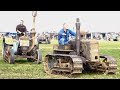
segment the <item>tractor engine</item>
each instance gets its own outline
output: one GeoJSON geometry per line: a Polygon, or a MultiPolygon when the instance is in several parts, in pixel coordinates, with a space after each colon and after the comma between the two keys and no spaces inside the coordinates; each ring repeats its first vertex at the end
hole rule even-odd
{"type": "Polygon", "coordinates": [[[29,37],[23,36],[21,37],[20,38],[20,44],[19,53],[20,51],[23,55],[27,53],[29,49],[30,45],[29,37]]]}
{"type": "Polygon", "coordinates": [[[81,56],[85,57],[86,59],[87,60],[93,62],[99,61],[99,44],[97,40],[82,40],[80,41],[81,43],[80,48],[81,56]]]}

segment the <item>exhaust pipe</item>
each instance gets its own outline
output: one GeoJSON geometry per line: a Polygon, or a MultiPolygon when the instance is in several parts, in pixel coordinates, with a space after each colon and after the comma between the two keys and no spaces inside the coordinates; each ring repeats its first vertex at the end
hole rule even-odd
{"type": "Polygon", "coordinates": [[[78,57],[80,54],[80,22],[78,17],[76,20],[76,50],[78,57]]]}

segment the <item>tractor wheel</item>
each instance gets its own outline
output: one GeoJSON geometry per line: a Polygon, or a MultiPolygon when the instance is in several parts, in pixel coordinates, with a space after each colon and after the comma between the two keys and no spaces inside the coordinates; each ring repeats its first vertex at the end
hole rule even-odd
{"type": "Polygon", "coordinates": [[[5,43],[2,43],[2,53],[3,59],[6,63],[5,52],[5,43]]]}
{"type": "Polygon", "coordinates": [[[10,58],[9,64],[10,62],[10,64],[14,64],[14,56],[11,55],[10,58]]]}
{"type": "Polygon", "coordinates": [[[3,51],[3,58],[4,62],[8,62],[8,61],[5,56],[5,51],[3,51]]]}
{"type": "Polygon", "coordinates": [[[40,50],[38,48],[36,52],[37,56],[37,60],[38,59],[37,63],[41,63],[42,61],[42,54],[40,50]]]}
{"type": "Polygon", "coordinates": [[[3,58],[4,61],[9,63],[10,64],[14,64],[15,60],[14,59],[14,53],[10,51],[9,52],[7,55],[6,52],[3,56],[4,60],[3,58]],[[7,59],[6,60],[6,58],[7,58],[7,59]]]}
{"type": "Polygon", "coordinates": [[[14,64],[14,53],[12,49],[9,49],[7,48],[11,46],[9,46],[4,43],[3,42],[2,51],[3,55],[3,59],[4,61],[9,63],[10,64],[14,64]]]}
{"type": "MultiPolygon", "coordinates": [[[[2,46],[2,53],[3,59],[6,63],[7,61],[7,59],[5,57],[7,49],[6,47],[8,46],[6,45],[5,41],[3,41],[2,46]]],[[[5,40],[5,39],[4,38],[4,40],[5,40]]]]}
{"type": "Polygon", "coordinates": [[[11,49],[10,53],[9,64],[14,64],[15,60],[14,59],[14,53],[12,49],[11,49]]]}
{"type": "Polygon", "coordinates": [[[36,64],[37,64],[41,63],[42,59],[42,54],[40,50],[38,48],[36,51],[35,58],[37,59],[36,64]]]}
{"type": "Polygon", "coordinates": [[[40,50],[38,48],[34,47],[34,48],[31,54],[33,55],[31,56],[35,56],[33,57],[37,59],[34,59],[28,58],[26,59],[30,62],[35,62],[36,64],[40,64],[42,61],[42,54],[40,50]]]}

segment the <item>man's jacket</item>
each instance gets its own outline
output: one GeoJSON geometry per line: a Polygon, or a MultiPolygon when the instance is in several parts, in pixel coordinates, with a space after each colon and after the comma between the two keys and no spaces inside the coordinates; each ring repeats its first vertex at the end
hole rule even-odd
{"type": "Polygon", "coordinates": [[[67,29],[66,33],[64,30],[65,29],[61,29],[59,33],[58,34],[58,42],[60,42],[60,39],[63,38],[64,38],[65,42],[69,41],[69,37],[70,35],[75,36],[76,36],[75,32],[71,31],[73,30],[67,29]],[[63,35],[64,32],[65,35],[63,35]]]}
{"type": "Polygon", "coordinates": [[[18,26],[17,24],[16,31],[19,30],[21,32],[27,32],[26,26],[24,25],[19,24],[18,26]]]}

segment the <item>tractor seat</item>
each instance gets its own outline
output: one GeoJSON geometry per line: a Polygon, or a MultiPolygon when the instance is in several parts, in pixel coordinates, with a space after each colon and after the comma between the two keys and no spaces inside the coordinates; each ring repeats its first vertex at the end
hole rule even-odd
{"type": "Polygon", "coordinates": [[[69,44],[65,45],[55,45],[54,44],[53,49],[56,50],[62,51],[61,50],[67,51],[71,51],[71,45],[69,44]]]}

